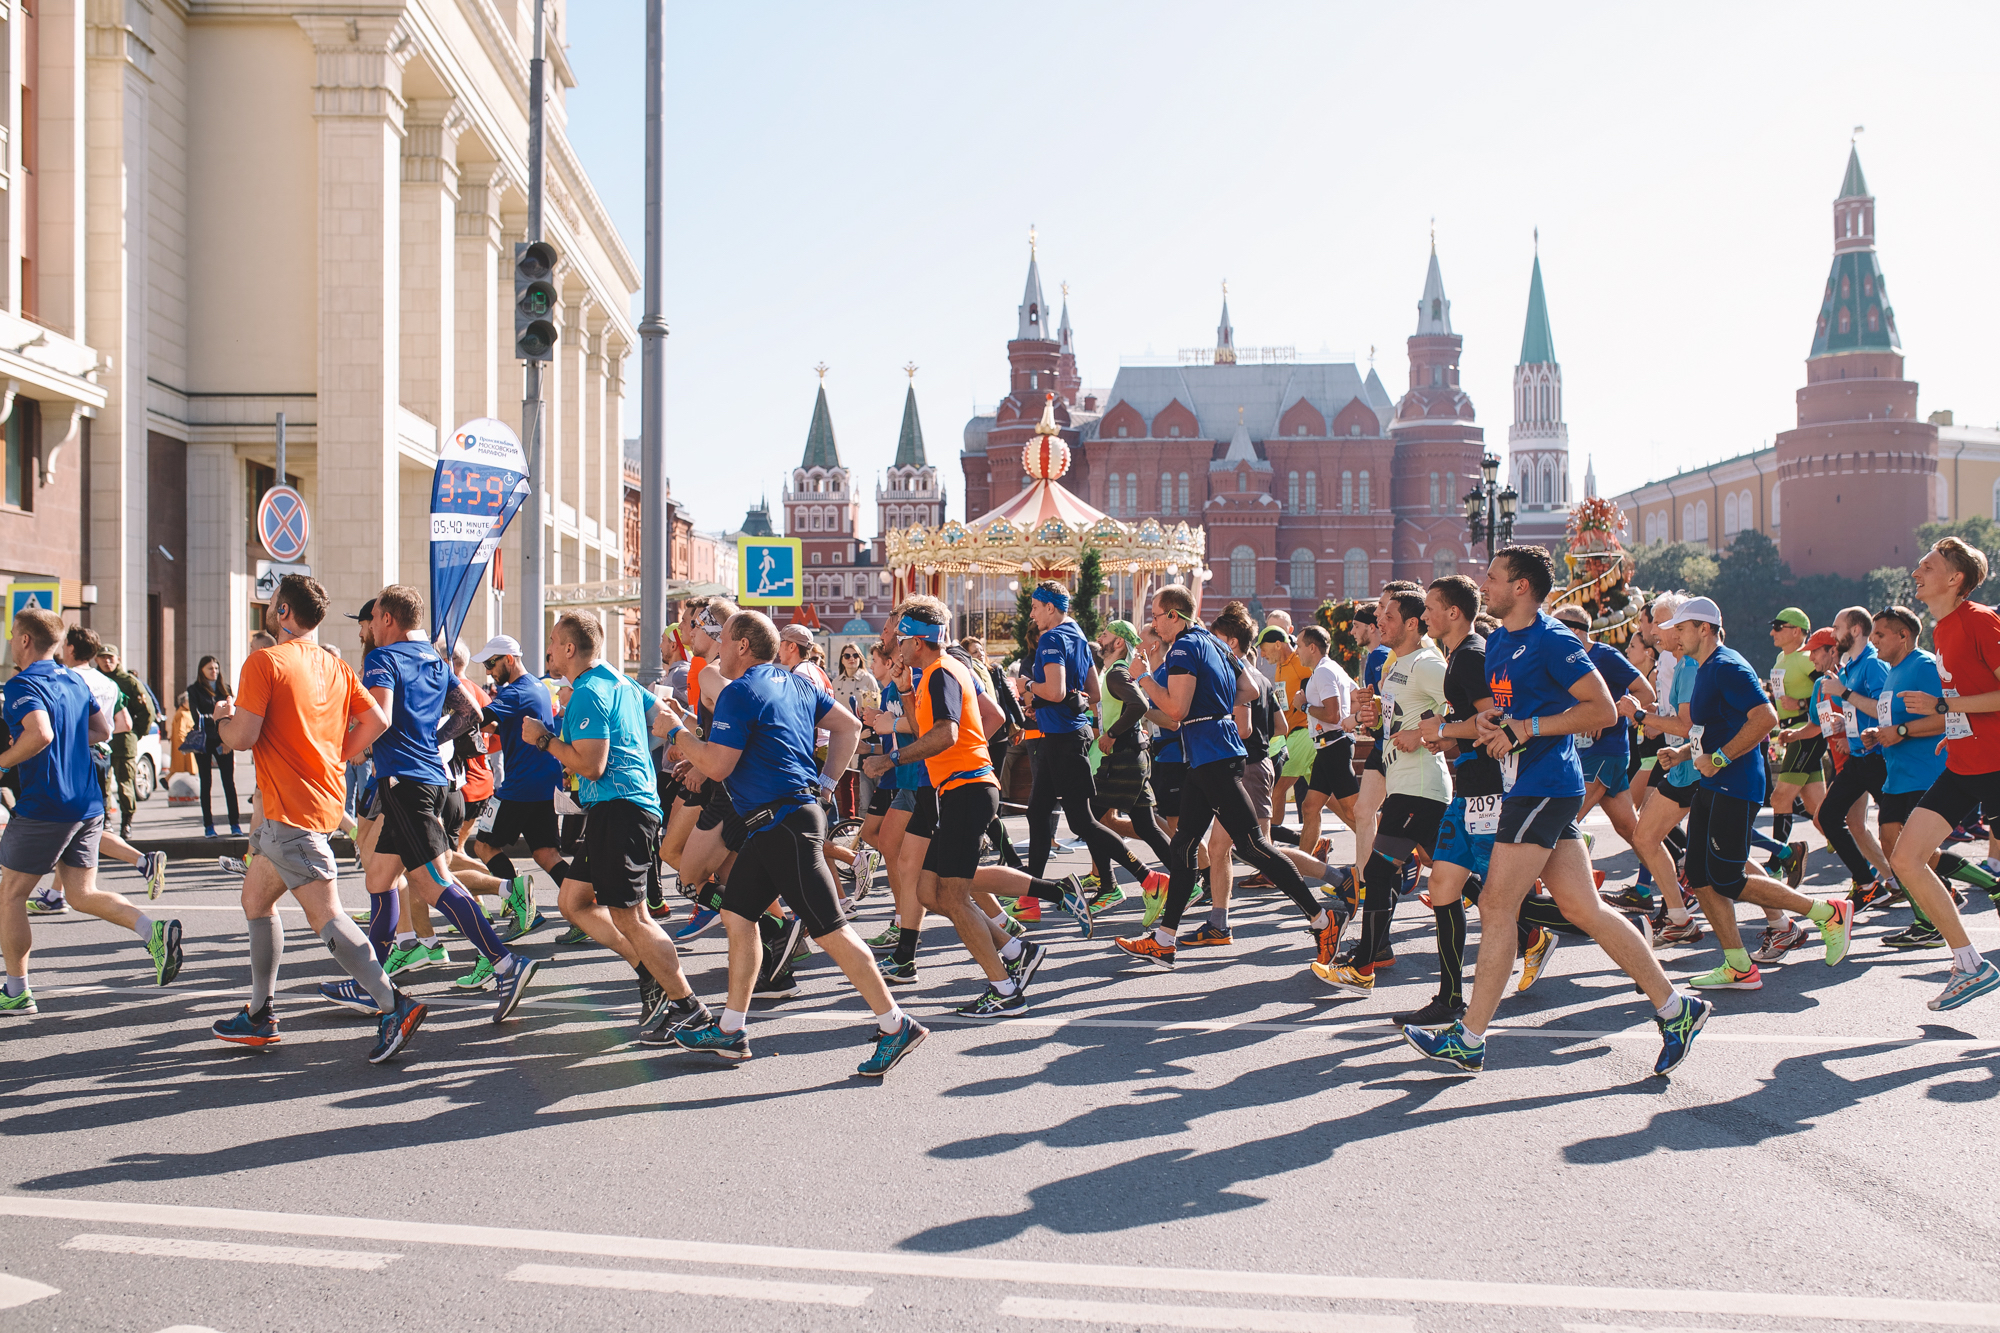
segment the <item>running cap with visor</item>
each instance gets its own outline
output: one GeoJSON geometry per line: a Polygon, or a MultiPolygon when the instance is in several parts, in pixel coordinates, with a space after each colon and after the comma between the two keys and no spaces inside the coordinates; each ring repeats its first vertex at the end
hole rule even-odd
{"type": "Polygon", "coordinates": [[[371,598],[365,602],[358,613],[348,613],[347,618],[357,622],[364,622],[373,620],[376,603],[376,598],[371,598]]]}
{"type": "Polygon", "coordinates": [[[1707,597],[1695,597],[1685,600],[1671,618],[1662,623],[1662,627],[1673,627],[1692,622],[1704,622],[1720,628],[1723,623],[1723,617],[1715,602],[1707,597]]]}
{"type": "Polygon", "coordinates": [[[523,650],[517,640],[510,636],[502,634],[493,637],[475,655],[475,660],[492,661],[505,656],[519,657],[523,650]]]}

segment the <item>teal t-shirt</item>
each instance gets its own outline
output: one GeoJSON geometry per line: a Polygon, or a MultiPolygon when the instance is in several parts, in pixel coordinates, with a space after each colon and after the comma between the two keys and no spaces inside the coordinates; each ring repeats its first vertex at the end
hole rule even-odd
{"type": "Polygon", "coordinates": [[[645,721],[645,702],[638,688],[602,661],[584,672],[574,683],[571,697],[562,719],[562,740],[572,744],[582,740],[609,740],[606,768],[600,778],[580,780],[581,803],[586,807],[609,800],[627,800],[660,816],[661,812],[649,750],[649,737],[645,721]]]}
{"type": "MultiPolygon", "coordinates": [[[[1672,715],[1678,717],[1682,706],[1691,703],[1700,666],[1691,652],[1678,658],[1671,684],[1669,701],[1672,715]]],[[[1668,775],[1669,783],[1677,787],[1686,787],[1697,781],[1700,775],[1691,758],[1676,766],[1668,775]]],[[[1669,741],[1675,747],[1688,743],[1686,739],[1669,741]]],[[[1705,753],[1709,747],[1705,744],[1702,747],[1705,753]]],[[[1729,739],[1725,736],[1717,745],[1729,739]]]]}

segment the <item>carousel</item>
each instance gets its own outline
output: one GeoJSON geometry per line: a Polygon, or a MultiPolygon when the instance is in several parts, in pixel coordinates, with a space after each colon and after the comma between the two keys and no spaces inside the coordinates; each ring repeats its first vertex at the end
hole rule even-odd
{"type": "Polygon", "coordinates": [[[1548,606],[1551,611],[1563,605],[1579,605],[1591,615],[1590,633],[1593,639],[1622,648],[1639,625],[1639,614],[1648,599],[1632,585],[1636,562],[1619,540],[1626,521],[1622,510],[1604,499],[1591,496],[1572,508],[1567,525],[1567,548],[1563,554],[1569,582],[1553,596],[1548,606]]]}
{"type": "Polygon", "coordinates": [[[890,530],[884,543],[897,601],[911,594],[935,595],[952,610],[958,634],[977,634],[995,646],[1011,638],[1001,624],[1015,613],[1018,590],[1044,578],[1073,580],[1087,552],[1096,552],[1103,575],[1109,614],[1137,622],[1154,587],[1183,582],[1199,597],[1207,577],[1204,532],[1181,521],[1168,529],[1152,518],[1126,525],[1092,507],[1059,483],[1070,465],[1070,448],[1060,437],[1050,393],[1033,439],[1022,451],[1022,465],[1032,484],[1001,506],[965,524],[953,519],[934,529],[922,526],[890,530]]]}

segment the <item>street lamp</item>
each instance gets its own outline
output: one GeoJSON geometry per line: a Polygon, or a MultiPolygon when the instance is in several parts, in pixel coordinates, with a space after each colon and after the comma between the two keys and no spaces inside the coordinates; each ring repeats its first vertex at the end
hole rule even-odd
{"type": "Polygon", "coordinates": [[[1485,542],[1489,563],[1498,548],[1508,545],[1512,539],[1518,493],[1510,486],[1499,490],[1498,474],[1501,461],[1497,455],[1486,453],[1481,462],[1483,481],[1464,496],[1466,518],[1470,542],[1475,545],[1485,542]]]}

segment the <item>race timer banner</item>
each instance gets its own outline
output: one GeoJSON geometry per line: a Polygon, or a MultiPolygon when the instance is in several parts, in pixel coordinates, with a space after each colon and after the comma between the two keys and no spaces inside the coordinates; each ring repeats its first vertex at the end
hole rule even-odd
{"type": "Polygon", "coordinates": [[[512,428],[496,419],[476,419],[461,426],[444,445],[435,473],[431,514],[431,634],[433,641],[444,643],[446,656],[458,638],[478,584],[504,532],[528,492],[527,464],[522,444],[512,428]]]}

